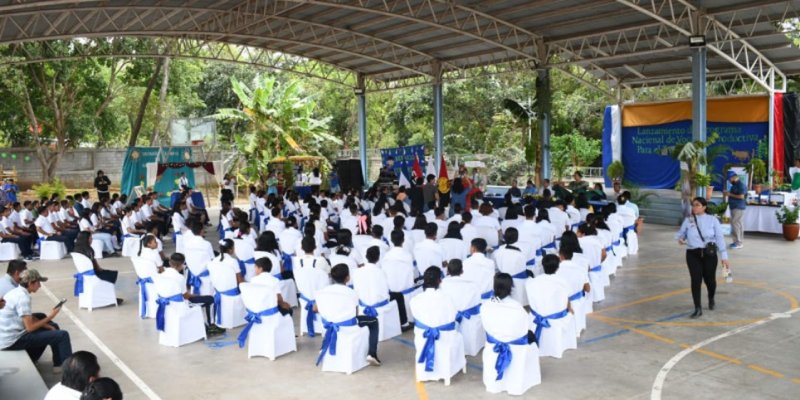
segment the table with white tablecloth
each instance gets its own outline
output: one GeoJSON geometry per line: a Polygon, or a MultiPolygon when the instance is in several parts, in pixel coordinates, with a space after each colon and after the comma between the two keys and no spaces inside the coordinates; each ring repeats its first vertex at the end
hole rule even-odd
{"type": "Polygon", "coordinates": [[[776,212],[781,208],[770,206],[747,205],[743,217],[743,227],[745,232],[760,232],[782,234],[782,225],[777,221],[776,212]]]}

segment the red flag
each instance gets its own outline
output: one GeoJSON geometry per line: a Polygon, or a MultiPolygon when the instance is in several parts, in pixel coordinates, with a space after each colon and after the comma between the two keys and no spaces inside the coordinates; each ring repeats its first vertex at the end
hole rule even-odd
{"type": "Polygon", "coordinates": [[[413,164],[413,172],[414,178],[416,178],[423,177],[423,173],[421,167],[418,155],[415,155],[415,158],[413,164]]]}
{"type": "Polygon", "coordinates": [[[444,193],[448,193],[450,188],[449,183],[448,174],[446,164],[444,157],[442,155],[441,161],[438,180],[438,186],[439,192],[444,193]]]}

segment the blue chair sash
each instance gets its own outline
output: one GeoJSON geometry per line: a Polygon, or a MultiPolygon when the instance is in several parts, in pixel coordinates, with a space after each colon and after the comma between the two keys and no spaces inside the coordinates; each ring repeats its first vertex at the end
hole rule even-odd
{"type": "Polygon", "coordinates": [[[86,271],[77,273],[73,275],[76,280],[74,286],[74,296],[79,296],[79,294],[83,293],[84,289],[84,276],[95,276],[95,270],[91,269],[86,271]]]}
{"type": "Polygon", "coordinates": [[[207,269],[201,273],[197,275],[193,274],[190,269],[187,268],[188,273],[187,282],[192,288],[192,293],[196,295],[200,293],[200,291],[202,284],[202,280],[201,278],[210,276],[207,269]]]}
{"type": "Polygon", "coordinates": [[[249,258],[251,259],[243,260],[238,260],[238,263],[240,271],[241,276],[244,277],[246,276],[246,264],[255,264],[255,259],[253,258],[249,258]]]}
{"type": "Polygon", "coordinates": [[[409,288],[401,291],[400,293],[404,295],[404,296],[408,295],[412,293],[420,287],[418,286],[413,286],[409,288]]]}
{"type": "Polygon", "coordinates": [[[335,357],[336,354],[336,346],[338,338],[338,332],[341,327],[353,326],[357,325],[357,318],[353,318],[337,323],[333,323],[323,319],[323,325],[325,329],[325,332],[321,349],[318,357],[316,363],[318,366],[327,353],[335,357]]]}
{"type": "Polygon", "coordinates": [[[469,319],[473,316],[479,315],[480,313],[481,304],[478,304],[470,308],[463,310],[457,312],[456,319],[456,323],[461,323],[464,318],[469,319]]]}
{"type": "Polygon", "coordinates": [[[164,331],[165,325],[165,314],[166,306],[171,302],[184,302],[183,294],[180,293],[169,297],[164,297],[158,296],[156,302],[158,306],[156,316],[156,326],[158,331],[164,331]]]}
{"type": "Polygon", "coordinates": [[[494,294],[493,290],[490,290],[486,292],[481,294],[481,299],[486,300],[490,299],[494,294]]]}
{"type": "Polygon", "coordinates": [[[524,270],[514,275],[512,275],[512,278],[517,279],[528,279],[527,270],[524,270]]]}
{"type": "Polygon", "coordinates": [[[239,347],[241,348],[244,347],[245,342],[253,325],[262,323],[261,317],[265,317],[273,315],[279,312],[278,306],[272,308],[261,311],[257,313],[247,309],[247,313],[245,317],[247,323],[245,327],[237,338],[239,347]]]}
{"type": "Polygon", "coordinates": [[[554,241],[547,244],[543,246],[542,245],[542,249],[556,249],[556,242],[554,239],[554,241]]]}
{"type": "Polygon", "coordinates": [[[385,299],[379,302],[372,305],[369,305],[360,300],[359,301],[359,305],[364,308],[363,313],[367,316],[374,317],[378,316],[377,308],[383,307],[389,304],[390,300],[389,299],[385,299]]]}
{"type": "Polygon", "coordinates": [[[571,301],[575,301],[580,300],[580,299],[585,297],[585,292],[582,290],[580,290],[569,297],[570,302],[571,301]]]}
{"type": "Polygon", "coordinates": [[[561,311],[550,315],[544,316],[540,315],[535,310],[530,310],[534,317],[534,322],[536,326],[535,334],[537,341],[541,340],[541,331],[545,328],[551,328],[550,320],[563,318],[567,316],[569,312],[567,308],[561,311]]]}
{"type": "Polygon", "coordinates": [[[285,271],[292,271],[293,269],[293,265],[292,256],[284,252],[281,252],[282,261],[284,266],[285,271]]]}
{"type": "Polygon", "coordinates": [[[145,278],[138,278],[136,283],[140,288],[141,299],[140,316],[143,320],[146,316],[147,311],[148,295],[146,285],[148,283],[153,283],[152,277],[147,277],[145,278]]]}
{"type": "Polygon", "coordinates": [[[593,267],[592,267],[588,270],[591,272],[600,272],[602,269],[602,265],[598,265],[593,267]]]}
{"type": "Polygon", "coordinates": [[[517,339],[507,342],[500,341],[487,333],[487,342],[493,344],[493,351],[498,354],[495,365],[495,369],[497,373],[496,381],[502,380],[505,371],[512,361],[512,353],[510,349],[510,345],[527,345],[528,343],[527,334],[517,339]]]}
{"type": "Polygon", "coordinates": [[[613,242],[612,245],[615,246],[620,246],[621,244],[621,240],[617,240],[613,242]]]}
{"type": "Polygon", "coordinates": [[[314,324],[316,313],[313,308],[315,304],[315,300],[310,299],[301,293],[299,293],[299,297],[306,302],[305,308],[306,312],[306,319],[307,329],[309,337],[315,337],[316,333],[315,331],[314,324]]]}
{"type": "Polygon", "coordinates": [[[430,327],[424,324],[419,321],[415,321],[415,326],[420,329],[424,330],[423,336],[426,340],[417,362],[420,363],[425,363],[425,372],[432,372],[434,368],[435,356],[435,342],[439,339],[441,331],[454,331],[456,325],[455,321],[436,327],[430,327]]]}
{"type": "Polygon", "coordinates": [[[232,296],[236,296],[241,294],[238,286],[233,288],[222,292],[215,290],[214,299],[214,304],[216,316],[216,323],[219,324],[221,320],[221,295],[232,296]]]}

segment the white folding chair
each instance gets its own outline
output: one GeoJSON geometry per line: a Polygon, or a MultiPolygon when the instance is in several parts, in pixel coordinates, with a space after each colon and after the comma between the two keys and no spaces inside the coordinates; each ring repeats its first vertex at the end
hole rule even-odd
{"type": "MultiPolygon", "coordinates": [[[[322,355],[322,371],[338,372],[345,373],[349,375],[367,366],[366,358],[368,353],[369,339],[369,331],[367,327],[360,327],[356,324],[349,326],[342,326],[338,328],[336,343],[336,354],[331,354],[325,349],[322,350],[327,352],[322,355]]],[[[341,318],[342,310],[329,310],[324,307],[320,307],[320,314],[321,318],[333,323],[339,323],[344,322],[341,318]]],[[[335,298],[341,294],[326,292],[319,292],[317,300],[320,304],[328,303],[341,304],[343,301],[335,298]]]]}
{"type": "Polygon", "coordinates": [[[234,239],[234,251],[238,260],[242,263],[244,263],[246,274],[242,277],[248,282],[255,274],[255,270],[254,247],[246,241],[242,239],[234,239]]]}
{"type": "Polygon", "coordinates": [[[137,276],[137,284],[139,287],[138,293],[139,307],[139,313],[141,318],[155,318],[156,314],[157,305],[156,301],[157,297],[154,287],[153,277],[158,274],[158,266],[152,260],[134,256],[130,258],[137,276]]]}
{"type": "Polygon", "coordinates": [[[251,321],[238,338],[240,347],[243,347],[244,341],[248,339],[248,359],[257,356],[262,356],[274,361],[277,357],[297,350],[293,321],[290,315],[282,315],[277,311],[267,311],[277,309],[277,295],[266,286],[246,282],[240,284],[241,298],[248,312],[253,314],[272,313],[267,315],[250,316],[251,321]]]}
{"type": "Polygon", "coordinates": [[[104,281],[95,275],[93,263],[88,257],[78,253],[71,253],[77,272],[75,275],[76,280],[74,293],[78,296],[79,308],[87,308],[91,313],[92,309],[111,305],[117,306],[117,303],[114,284],[109,282],[104,281]]]}
{"type": "MultiPolygon", "coordinates": [[[[425,336],[426,329],[422,328],[423,325],[430,328],[441,328],[455,323],[454,319],[449,321],[442,318],[442,314],[435,310],[413,308],[415,313],[415,324],[414,333],[416,378],[417,382],[443,380],[445,385],[449,386],[452,377],[460,371],[466,372],[466,360],[464,350],[463,336],[454,328],[450,330],[440,330],[438,337],[433,343],[435,356],[432,368],[428,371],[428,361],[418,362],[428,340],[425,336]]],[[[417,297],[415,301],[421,299],[417,297]]]]}
{"type": "Polygon", "coordinates": [[[215,321],[216,325],[228,329],[232,329],[246,324],[245,317],[246,311],[239,290],[236,279],[236,272],[226,265],[221,262],[215,260],[208,263],[208,269],[214,292],[215,304],[214,311],[216,316],[215,321]]]}
{"type": "Polygon", "coordinates": [[[506,392],[510,395],[522,395],[530,388],[541,383],[541,376],[539,360],[539,350],[535,343],[527,344],[527,337],[529,322],[529,316],[523,309],[511,304],[496,302],[487,302],[482,305],[482,323],[487,335],[487,346],[483,352],[483,381],[487,392],[492,393],[506,392]],[[511,361],[500,377],[496,368],[496,361],[500,354],[497,350],[511,356],[511,361]]]}
{"type": "Polygon", "coordinates": [[[153,278],[155,285],[156,292],[158,296],[158,302],[164,302],[163,308],[164,330],[159,332],[159,344],[172,347],[179,347],[200,340],[206,340],[206,334],[203,313],[201,306],[190,306],[187,302],[182,299],[182,293],[173,291],[172,283],[167,279],[157,276],[153,278]],[[168,299],[174,299],[177,301],[172,301],[168,299]]]}
{"type": "Polygon", "coordinates": [[[205,296],[209,296],[213,295],[213,289],[209,275],[207,265],[211,260],[206,252],[198,251],[192,251],[189,248],[185,256],[185,262],[189,272],[193,275],[193,278],[198,279],[200,283],[197,291],[195,293],[195,288],[191,281],[187,283],[193,286],[192,291],[193,293],[205,296]]]}

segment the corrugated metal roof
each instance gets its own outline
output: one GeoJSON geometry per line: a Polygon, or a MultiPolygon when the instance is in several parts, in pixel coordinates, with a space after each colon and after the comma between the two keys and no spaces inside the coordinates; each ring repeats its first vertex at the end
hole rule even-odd
{"type": "Polygon", "coordinates": [[[800,74],[800,50],[792,46],[785,31],[796,29],[781,22],[797,18],[800,1],[748,0],[491,0],[338,0],[322,1],[206,0],[80,1],[46,0],[25,2],[0,0],[0,43],[12,44],[21,42],[93,36],[164,36],[251,46],[321,61],[375,82],[401,84],[410,79],[420,82],[432,81],[440,67],[443,74],[458,75],[473,67],[523,61],[530,68],[548,66],[562,68],[575,63],[590,72],[584,80],[606,83],[610,87],[634,87],[652,82],[669,82],[691,73],[688,35],[705,34],[709,46],[708,73],[710,77],[740,74],[777,89],[783,75],[800,74]]]}

